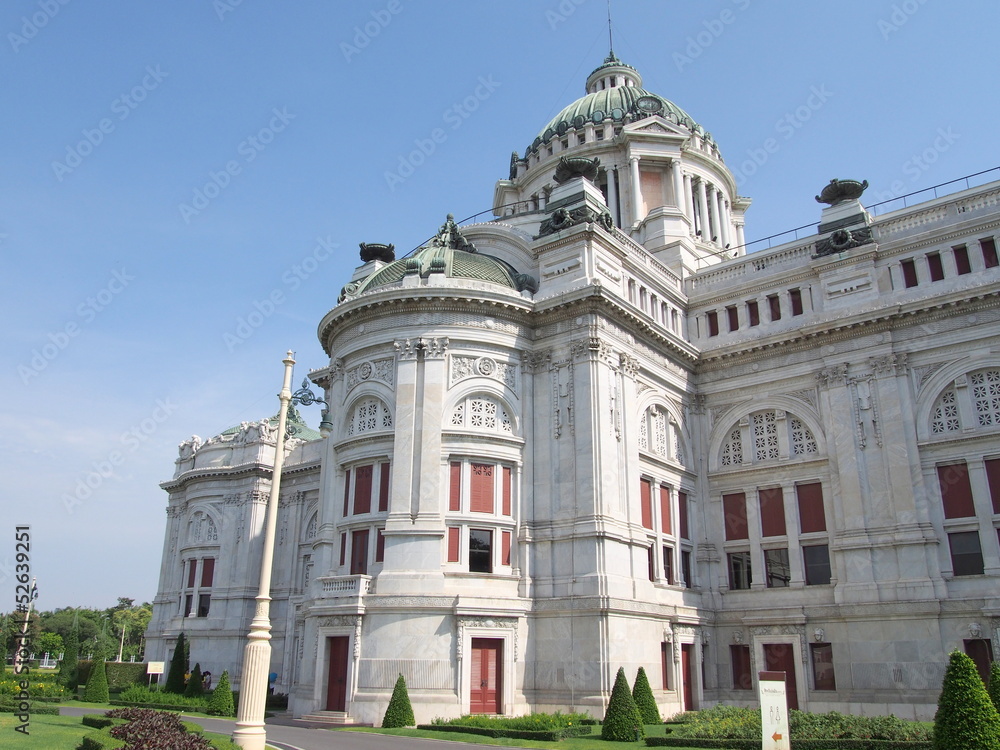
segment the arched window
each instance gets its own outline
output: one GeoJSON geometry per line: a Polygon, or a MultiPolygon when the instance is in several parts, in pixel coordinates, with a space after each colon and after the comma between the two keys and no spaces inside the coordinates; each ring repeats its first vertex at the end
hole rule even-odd
{"type": "Polygon", "coordinates": [[[752,463],[775,461],[784,458],[800,458],[817,454],[819,450],[817,439],[802,419],[785,411],[772,409],[755,412],[731,427],[721,447],[718,464],[723,468],[739,466],[744,463],[744,456],[750,456],[752,463]]]}
{"type": "Polygon", "coordinates": [[[347,429],[348,436],[359,433],[392,429],[393,425],[391,413],[386,405],[379,398],[370,397],[362,400],[356,405],[347,429]]]}
{"type": "Polygon", "coordinates": [[[932,411],[931,426],[932,434],[941,434],[957,431],[961,428],[957,397],[955,389],[952,385],[940,395],[932,411]]]}
{"type": "Polygon", "coordinates": [[[651,452],[663,457],[672,459],[680,463],[684,460],[683,442],[680,426],[663,407],[654,405],[650,407],[644,412],[640,421],[638,439],[640,450],[651,452]]]}
{"type": "Polygon", "coordinates": [[[513,434],[513,423],[503,405],[496,400],[485,396],[473,396],[458,404],[453,411],[450,422],[451,426],[481,431],[509,434],[513,434]]]}
{"type": "Polygon", "coordinates": [[[970,379],[972,387],[972,393],[979,426],[1000,425],[1000,370],[991,369],[973,373],[970,379]]]}
{"type": "Polygon", "coordinates": [[[965,424],[961,414],[974,415],[975,427],[987,427],[1000,426],[1000,369],[993,368],[980,370],[958,378],[940,393],[931,411],[930,424],[931,434],[937,436],[960,431],[970,426],[965,424]]]}
{"type": "Polygon", "coordinates": [[[723,447],[721,458],[721,462],[722,466],[737,466],[743,463],[742,439],[740,427],[738,426],[731,431],[727,440],[723,447]]]}
{"type": "Polygon", "coordinates": [[[313,513],[307,524],[304,536],[304,540],[307,541],[314,539],[317,535],[318,519],[318,513],[313,513]]]}

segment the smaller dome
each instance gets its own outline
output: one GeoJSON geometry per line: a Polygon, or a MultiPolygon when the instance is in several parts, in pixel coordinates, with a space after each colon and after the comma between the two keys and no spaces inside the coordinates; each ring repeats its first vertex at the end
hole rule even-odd
{"type": "MultiPolygon", "coordinates": [[[[322,435],[308,426],[294,405],[290,404],[286,416],[286,436],[306,441],[321,439],[322,435]]],[[[279,413],[255,423],[245,423],[234,426],[222,432],[216,439],[220,438],[224,440],[234,439],[242,433],[246,434],[248,429],[266,423],[267,427],[272,431],[276,430],[279,422],[279,413]]],[[[258,428],[254,434],[258,437],[262,437],[261,432],[258,428]]]]}
{"type": "Polygon", "coordinates": [[[361,281],[346,285],[341,293],[340,302],[379,288],[399,284],[407,275],[417,275],[423,279],[438,272],[448,278],[482,281],[506,287],[519,292],[527,289],[532,292],[537,291],[537,283],[533,277],[519,273],[509,264],[499,258],[481,253],[462,234],[450,213],[435,238],[408,257],[393,261],[361,281]]]}

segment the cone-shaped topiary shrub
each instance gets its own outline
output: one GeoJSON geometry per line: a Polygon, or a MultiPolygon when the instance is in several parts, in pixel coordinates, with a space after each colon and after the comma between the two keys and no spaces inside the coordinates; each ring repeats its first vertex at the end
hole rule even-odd
{"type": "Polygon", "coordinates": [[[1000,717],[989,696],[972,659],[958,651],[953,651],[944,678],[933,730],[933,749],[939,750],[1000,750],[1000,717]]]}
{"type": "Polygon", "coordinates": [[[106,703],[110,702],[110,697],[105,662],[102,653],[95,658],[90,675],[85,688],[84,698],[87,702],[106,703]]]}
{"type": "Polygon", "coordinates": [[[389,703],[382,721],[382,728],[396,728],[414,726],[416,722],[408,694],[404,677],[400,674],[397,680],[389,703]]]}
{"type": "Polygon", "coordinates": [[[207,709],[207,714],[230,717],[236,714],[233,694],[231,689],[228,675],[228,671],[224,671],[217,686],[212,693],[207,709]]]}
{"type": "Polygon", "coordinates": [[[644,724],[659,724],[662,720],[646,674],[643,667],[639,667],[632,690],[632,696],[644,724]]]}
{"type": "Polygon", "coordinates": [[[67,637],[64,649],[64,657],[59,666],[59,679],[71,690],[75,690],[77,683],[77,669],[79,657],[79,630],[78,626],[75,622],[67,637]]]}
{"type": "Polygon", "coordinates": [[[187,664],[185,638],[183,631],[178,637],[166,680],[163,691],[178,694],[183,694],[185,690],[185,686],[184,682],[187,671],[187,664]]]}
{"type": "Polygon", "coordinates": [[[601,737],[605,740],[627,742],[633,742],[644,735],[643,721],[630,691],[623,667],[619,668],[611,696],[602,726],[601,737]]]}
{"type": "Polygon", "coordinates": [[[186,687],[184,693],[185,696],[192,697],[202,696],[204,694],[203,679],[200,667],[200,663],[196,663],[191,673],[186,687]]]}
{"type": "Polygon", "coordinates": [[[990,679],[988,689],[988,693],[995,707],[1000,713],[1000,662],[994,662],[991,664],[990,679]]]}

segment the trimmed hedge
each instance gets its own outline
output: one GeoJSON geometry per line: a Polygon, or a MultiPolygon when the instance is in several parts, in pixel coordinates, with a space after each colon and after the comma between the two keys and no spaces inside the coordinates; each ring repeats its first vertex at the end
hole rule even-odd
{"type": "MultiPolygon", "coordinates": [[[[933,745],[928,741],[909,741],[858,739],[794,739],[790,742],[792,750],[929,750],[933,745]]],[[[646,746],[656,746],[694,748],[716,748],[732,750],[761,750],[761,739],[701,739],[678,737],[646,737],[646,746]]]]}
{"type": "Polygon", "coordinates": [[[399,675],[382,721],[382,727],[393,728],[412,726],[416,723],[408,693],[404,675],[399,675]]]}
{"type": "Polygon", "coordinates": [[[450,724],[426,724],[415,727],[421,730],[466,733],[495,738],[507,738],[555,742],[565,737],[578,736],[585,736],[591,734],[591,730],[589,726],[566,727],[554,730],[522,730],[503,728],[478,727],[450,724]]]}
{"type": "Polygon", "coordinates": [[[623,742],[633,742],[644,736],[643,722],[642,717],[635,703],[625,675],[624,669],[620,667],[617,673],[615,682],[602,725],[601,735],[603,740],[623,742]]]}
{"type": "Polygon", "coordinates": [[[84,725],[97,729],[102,729],[114,725],[116,722],[121,723],[122,720],[118,720],[99,714],[90,714],[82,716],[81,721],[84,725]]]}
{"type": "MultiPolygon", "coordinates": [[[[59,706],[45,705],[29,702],[29,713],[33,715],[59,715],[59,706]]],[[[19,702],[12,703],[4,702],[0,704],[0,713],[20,713],[19,702]]]]}
{"type": "Polygon", "coordinates": [[[110,691],[119,692],[133,685],[145,686],[148,682],[147,664],[143,662],[106,662],[106,672],[110,691]]]}
{"type": "MultiPolygon", "coordinates": [[[[178,705],[163,703],[142,703],[117,700],[111,700],[108,705],[119,707],[130,707],[166,711],[208,713],[204,710],[205,706],[183,705],[178,705]]],[[[170,697],[170,694],[165,694],[165,698],[170,697]]]]}
{"type": "Polygon", "coordinates": [[[951,652],[948,666],[945,673],[933,730],[933,747],[938,750],[1000,750],[1000,717],[984,685],[973,660],[958,650],[951,652]]]}

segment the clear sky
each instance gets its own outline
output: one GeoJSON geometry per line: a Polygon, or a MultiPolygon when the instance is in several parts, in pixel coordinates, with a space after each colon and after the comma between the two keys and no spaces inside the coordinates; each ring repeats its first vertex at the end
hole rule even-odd
{"type": "MultiPolygon", "coordinates": [[[[490,208],[494,181],[507,176],[511,150],[523,151],[550,117],[584,93],[584,80],[608,53],[605,0],[432,1],[176,0],[170,3],[66,0],[9,0],[0,7],[0,248],[3,258],[2,474],[0,478],[0,612],[14,608],[14,525],[31,524],[31,570],[39,578],[39,607],[112,606],[119,596],[151,601],[156,591],[167,496],[157,485],[172,476],[178,443],[195,433],[205,439],[237,423],[276,413],[284,351],[297,351],[296,381],[325,362],[315,329],[358,263],[358,242],[392,242],[402,255],[432,235],[450,211],[459,219],[490,208]]],[[[839,0],[833,3],[792,0],[615,0],[614,52],[641,72],[646,88],[674,101],[711,132],[753,204],[746,219],[748,241],[818,220],[820,207],[813,198],[832,177],[870,180],[866,204],[998,166],[996,58],[1000,5],[993,0],[839,0]]],[[[302,410],[315,427],[316,407],[302,410]]]]}

